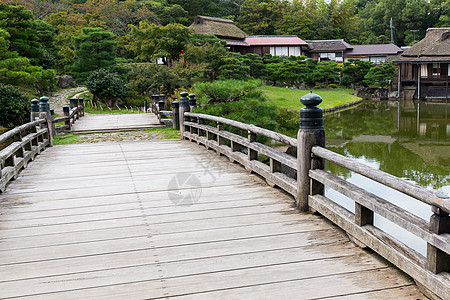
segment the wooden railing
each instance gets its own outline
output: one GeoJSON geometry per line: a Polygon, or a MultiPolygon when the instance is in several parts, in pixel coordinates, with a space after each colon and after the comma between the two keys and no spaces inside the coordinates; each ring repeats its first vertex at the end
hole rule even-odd
{"type": "Polygon", "coordinates": [[[193,141],[228,157],[231,161],[241,163],[247,171],[256,173],[263,177],[270,186],[277,186],[294,196],[300,210],[308,210],[319,213],[327,218],[346,231],[355,243],[361,246],[370,248],[391,262],[414,279],[420,287],[425,287],[424,292],[442,299],[449,299],[450,291],[450,200],[436,196],[433,192],[376,169],[372,168],[324,148],[324,138],[323,129],[300,129],[298,139],[251,125],[215,116],[188,112],[189,108],[182,96],[180,110],[181,138],[193,141]],[[332,162],[412,197],[429,205],[433,213],[429,223],[408,211],[347,181],[324,170],[324,160],[332,162]],[[375,226],[373,222],[374,213],[378,214],[427,242],[427,257],[423,256],[375,226]],[[325,186],[335,190],[355,201],[355,214],[349,211],[325,196],[325,186]],[[257,141],[259,136],[266,137],[278,143],[297,148],[297,158],[257,141]],[[260,160],[266,158],[265,162],[260,160]]]}
{"type": "Polygon", "coordinates": [[[7,183],[10,181],[17,178],[19,172],[22,168],[26,168],[29,161],[34,160],[35,156],[41,152],[45,147],[49,145],[50,140],[48,124],[46,119],[41,119],[24,124],[0,135],[0,145],[12,140],[10,144],[0,151],[0,191],[4,193],[7,183]]]}
{"type": "Polygon", "coordinates": [[[79,119],[85,115],[84,108],[84,99],[81,99],[74,98],[70,99],[70,107],[68,106],[64,106],[63,109],[64,117],[60,117],[53,120],[53,124],[63,122],[66,124],[57,126],[56,127],[57,130],[62,130],[71,131],[73,124],[79,119]]]}

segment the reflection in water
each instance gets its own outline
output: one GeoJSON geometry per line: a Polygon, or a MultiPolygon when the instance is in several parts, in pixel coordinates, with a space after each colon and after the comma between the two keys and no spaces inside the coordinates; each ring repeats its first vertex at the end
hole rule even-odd
{"type": "MultiPolygon", "coordinates": [[[[354,109],[325,117],[324,124],[326,134],[327,148],[333,151],[355,159],[361,162],[434,191],[441,191],[450,195],[450,103],[430,103],[413,101],[387,102],[365,103],[354,109]]],[[[326,167],[330,171],[365,189],[386,199],[428,221],[431,214],[431,207],[412,198],[331,163],[327,163],[326,167]]],[[[426,251],[426,243],[379,216],[375,216],[376,225],[412,247],[424,255],[426,251]]],[[[332,190],[327,190],[326,195],[350,210],[354,212],[353,201],[332,190]]]]}

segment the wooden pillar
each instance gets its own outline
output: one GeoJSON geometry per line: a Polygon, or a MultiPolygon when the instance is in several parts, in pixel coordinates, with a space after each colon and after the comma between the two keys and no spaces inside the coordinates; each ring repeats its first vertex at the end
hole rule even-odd
{"type": "MultiPolygon", "coordinates": [[[[427,269],[436,274],[443,272],[450,272],[450,255],[436,247],[428,243],[427,244],[427,269]]],[[[433,214],[430,218],[429,227],[430,231],[436,234],[450,233],[450,218],[449,214],[437,207],[433,206],[432,208],[433,214]]]]}
{"type": "Polygon", "coordinates": [[[301,98],[301,103],[307,106],[300,110],[300,127],[298,133],[297,140],[298,144],[297,149],[297,206],[300,211],[309,211],[308,198],[309,195],[321,193],[322,194],[324,189],[322,184],[310,179],[309,174],[309,169],[324,169],[324,164],[323,159],[318,158],[312,159],[312,155],[311,150],[313,146],[325,147],[325,134],[323,128],[323,116],[322,109],[316,106],[322,102],[322,97],[311,92],[301,98]]]}
{"type": "Polygon", "coordinates": [[[35,119],[39,117],[39,101],[38,99],[34,99],[32,100],[31,101],[31,106],[30,121],[35,121],[35,119]]]}
{"type": "Polygon", "coordinates": [[[47,123],[43,123],[40,128],[48,128],[48,134],[45,135],[49,142],[49,144],[50,148],[53,144],[52,122],[51,117],[51,116],[48,102],[49,98],[45,96],[44,96],[40,98],[39,113],[39,118],[41,119],[45,119],[47,123]]]}
{"type": "Polygon", "coordinates": [[[189,102],[188,97],[187,99],[188,94],[187,92],[183,92],[181,93],[180,94],[180,107],[179,111],[180,129],[180,139],[184,139],[184,132],[188,129],[190,129],[185,126],[185,120],[188,121],[191,119],[189,117],[185,117],[184,114],[186,112],[190,112],[189,102]]]}
{"type": "Polygon", "coordinates": [[[79,98],[78,100],[78,104],[80,113],[80,117],[84,117],[84,107],[85,109],[84,104],[84,100],[83,98],[79,98]]]}
{"type": "Polygon", "coordinates": [[[193,93],[192,93],[188,95],[189,99],[189,102],[190,110],[193,111],[193,108],[196,107],[196,97],[195,99],[196,95],[193,93]]]}
{"type": "Polygon", "coordinates": [[[179,111],[180,110],[179,106],[179,102],[175,101],[171,103],[172,107],[172,114],[173,124],[173,128],[177,130],[180,130],[180,126],[179,111]]]}
{"type": "MultiPolygon", "coordinates": [[[[250,148],[248,148],[248,160],[257,160],[258,156],[258,152],[250,148]]],[[[256,142],[257,138],[257,135],[254,133],[250,131],[248,131],[248,140],[250,143],[255,142],[256,142]]]]}
{"type": "Polygon", "coordinates": [[[56,127],[54,121],[53,123],[54,119],[54,110],[52,109],[50,109],[50,113],[51,125],[51,133],[53,137],[56,135],[56,127]]]}
{"type": "Polygon", "coordinates": [[[68,118],[68,119],[65,120],[65,123],[66,129],[70,131],[71,129],[70,113],[70,109],[69,106],[63,106],[63,110],[64,116],[68,118]]]}
{"type": "MultiPolygon", "coordinates": [[[[76,107],[78,107],[78,99],[76,98],[72,98],[68,101],[70,101],[70,109],[72,109],[76,107]]],[[[78,119],[79,118],[78,113],[77,111],[74,117],[74,121],[78,119]]]]}

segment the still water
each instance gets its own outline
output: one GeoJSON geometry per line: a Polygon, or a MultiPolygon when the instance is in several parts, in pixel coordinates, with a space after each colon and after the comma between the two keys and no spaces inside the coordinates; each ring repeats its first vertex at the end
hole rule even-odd
{"type": "MultiPolygon", "coordinates": [[[[324,117],[327,148],[368,165],[406,180],[433,191],[450,195],[450,103],[432,103],[412,101],[382,101],[363,104],[353,109],[324,117]]],[[[338,166],[328,163],[325,168],[333,173],[399,206],[428,221],[431,214],[430,206],[394,190],[338,166]]],[[[420,239],[380,216],[375,215],[375,225],[398,239],[423,255],[426,255],[426,243],[420,239]]],[[[354,202],[333,190],[327,189],[326,195],[354,213],[354,202]]]]}

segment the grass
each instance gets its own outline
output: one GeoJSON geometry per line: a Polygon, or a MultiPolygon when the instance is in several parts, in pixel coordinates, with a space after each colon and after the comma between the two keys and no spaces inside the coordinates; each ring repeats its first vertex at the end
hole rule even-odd
{"type": "MultiPolygon", "coordinates": [[[[300,98],[310,92],[307,90],[294,90],[287,88],[276,87],[268,86],[263,86],[261,89],[268,99],[268,103],[275,105],[279,107],[293,107],[300,108],[304,106],[300,102],[300,98]]],[[[351,89],[341,88],[334,89],[314,89],[313,93],[320,95],[324,101],[319,106],[324,109],[361,100],[361,98],[351,94],[355,91],[351,89]]]]}
{"type": "Polygon", "coordinates": [[[140,136],[142,140],[179,139],[180,135],[179,131],[172,128],[157,127],[159,128],[152,128],[139,130],[127,131],[102,132],[90,133],[68,133],[60,135],[55,136],[53,142],[54,145],[62,145],[71,144],[88,143],[103,142],[114,141],[135,140],[137,139],[127,139],[130,137],[137,137],[138,140],[140,136]]]}

